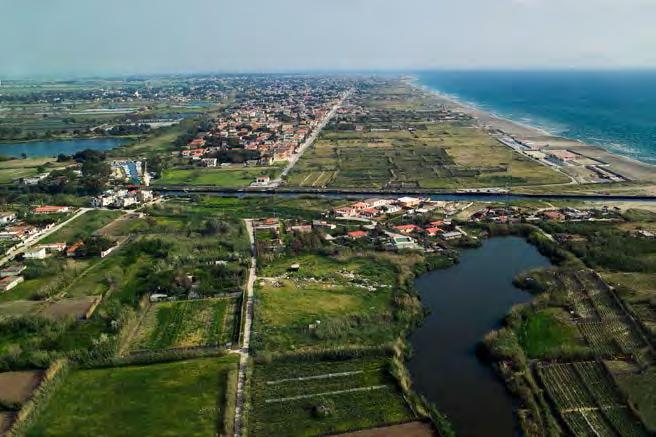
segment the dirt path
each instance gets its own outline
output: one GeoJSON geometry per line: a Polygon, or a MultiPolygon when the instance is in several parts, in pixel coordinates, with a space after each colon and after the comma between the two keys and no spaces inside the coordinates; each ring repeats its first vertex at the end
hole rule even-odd
{"type": "Polygon", "coordinates": [[[246,383],[246,376],[249,354],[250,337],[253,314],[253,287],[255,282],[256,276],[255,239],[251,220],[246,218],[245,223],[251,247],[251,266],[249,272],[249,276],[246,287],[246,306],[242,347],[239,351],[240,357],[235,408],[235,416],[234,437],[240,437],[243,423],[244,388],[246,383]]]}

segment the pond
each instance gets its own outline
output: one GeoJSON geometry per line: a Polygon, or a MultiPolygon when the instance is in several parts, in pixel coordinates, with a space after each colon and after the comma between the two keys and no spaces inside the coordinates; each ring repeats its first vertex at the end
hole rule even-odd
{"type": "Polygon", "coordinates": [[[71,155],[79,151],[90,149],[103,151],[112,149],[120,146],[130,141],[123,138],[87,138],[85,139],[57,140],[50,140],[16,143],[0,143],[0,156],[9,157],[15,157],[19,158],[23,152],[29,157],[54,157],[60,154],[71,155]]]}
{"type": "Polygon", "coordinates": [[[475,349],[487,332],[499,327],[502,320],[513,305],[529,301],[531,295],[515,287],[511,282],[517,274],[528,269],[549,266],[549,260],[541,255],[535,247],[518,237],[498,237],[485,241],[481,248],[462,251],[459,264],[448,269],[429,272],[417,278],[415,284],[423,303],[431,312],[410,338],[414,353],[408,364],[416,392],[425,395],[451,421],[458,436],[511,436],[517,433],[513,412],[513,401],[503,383],[490,366],[478,359],[475,349]]]}

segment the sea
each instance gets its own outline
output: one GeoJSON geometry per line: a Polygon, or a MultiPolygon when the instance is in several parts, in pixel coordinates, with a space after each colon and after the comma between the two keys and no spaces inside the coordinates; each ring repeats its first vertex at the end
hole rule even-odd
{"type": "Polygon", "coordinates": [[[645,162],[656,164],[656,70],[609,71],[424,71],[414,73],[418,84],[462,102],[522,124],[539,128],[552,134],[600,146],[612,152],[645,162]]]}

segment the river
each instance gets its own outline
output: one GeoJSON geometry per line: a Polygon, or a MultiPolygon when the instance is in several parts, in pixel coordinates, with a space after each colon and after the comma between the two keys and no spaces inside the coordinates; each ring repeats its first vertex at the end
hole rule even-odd
{"type": "Polygon", "coordinates": [[[128,140],[121,138],[113,138],[91,138],[64,140],[50,140],[26,142],[6,143],[0,143],[0,156],[11,157],[20,157],[23,152],[30,158],[37,157],[54,157],[60,154],[71,155],[79,151],[90,149],[103,151],[112,149],[125,144],[128,140]]]}
{"type": "Polygon", "coordinates": [[[512,280],[518,273],[532,268],[548,266],[550,261],[541,255],[535,247],[518,237],[498,237],[485,241],[481,248],[462,251],[459,264],[448,269],[429,272],[417,278],[415,285],[421,296],[422,302],[432,311],[410,338],[414,353],[408,364],[416,392],[426,396],[450,420],[459,436],[512,436],[517,432],[512,410],[514,401],[491,367],[479,360],[476,355],[476,347],[487,332],[499,327],[502,320],[513,305],[529,301],[531,296],[513,286],[512,280]]]}

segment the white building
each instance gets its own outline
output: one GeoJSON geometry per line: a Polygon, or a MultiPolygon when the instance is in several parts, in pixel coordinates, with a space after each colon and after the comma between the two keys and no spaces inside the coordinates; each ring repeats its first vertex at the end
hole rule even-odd
{"type": "Polygon", "coordinates": [[[46,248],[42,247],[38,247],[40,248],[29,249],[25,251],[23,255],[25,259],[45,259],[47,256],[46,248]]]}

